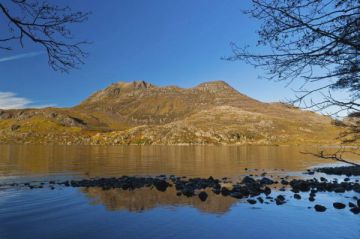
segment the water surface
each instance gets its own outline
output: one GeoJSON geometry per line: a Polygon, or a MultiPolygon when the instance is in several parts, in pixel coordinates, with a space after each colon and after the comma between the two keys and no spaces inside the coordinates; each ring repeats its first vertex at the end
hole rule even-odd
{"type": "MultiPolygon", "coordinates": [[[[283,206],[259,204],[251,205],[242,200],[216,195],[209,191],[209,197],[204,203],[197,197],[177,196],[174,188],[170,188],[165,192],[160,192],[155,189],[147,188],[129,191],[119,189],[103,190],[99,188],[70,188],[60,187],[53,190],[46,187],[41,189],[7,188],[0,189],[0,238],[189,238],[193,237],[208,238],[328,238],[360,239],[360,217],[352,214],[347,210],[336,210],[331,206],[334,201],[345,202],[354,201],[352,197],[360,196],[350,192],[344,194],[324,193],[317,194],[316,202],[309,202],[305,193],[301,201],[291,200],[283,206]],[[317,202],[330,208],[324,213],[316,213],[312,208],[317,202]]],[[[74,178],[105,177],[128,175],[146,175],[153,176],[162,174],[192,177],[228,177],[234,180],[248,174],[259,175],[265,172],[275,178],[291,175],[298,177],[310,177],[301,173],[306,169],[334,162],[300,153],[306,151],[318,151],[315,147],[230,146],[131,146],[113,147],[91,146],[66,146],[0,145],[0,172],[1,182],[61,180],[74,178]]],[[[280,192],[288,197],[293,195],[289,192],[280,192]]],[[[359,178],[351,177],[354,181],[359,178]]]]}

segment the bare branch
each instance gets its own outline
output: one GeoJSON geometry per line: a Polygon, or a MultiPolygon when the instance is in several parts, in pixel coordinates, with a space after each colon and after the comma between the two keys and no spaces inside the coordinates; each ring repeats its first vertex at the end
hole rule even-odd
{"type": "Polygon", "coordinates": [[[324,153],[324,151],[320,151],[319,153],[307,152],[300,152],[303,154],[309,155],[313,155],[313,156],[325,159],[329,159],[334,160],[340,162],[346,163],[355,166],[360,166],[360,164],[355,163],[347,160],[342,157],[343,153],[346,152],[342,146],[337,152],[329,154],[324,153]]]}
{"type": "MultiPolygon", "coordinates": [[[[26,38],[37,44],[39,44],[44,47],[48,55],[48,63],[54,70],[58,70],[63,72],[67,72],[71,69],[75,68],[84,63],[84,59],[88,54],[82,50],[82,45],[89,43],[85,41],[74,41],[70,30],[66,27],[71,24],[80,23],[86,21],[90,13],[74,12],[68,7],[62,7],[48,3],[35,0],[10,0],[7,6],[0,2],[0,12],[8,22],[9,30],[13,35],[0,41],[1,42],[18,40],[21,47],[24,47],[24,39],[26,38]],[[10,11],[9,9],[16,9],[19,11],[10,11]]],[[[10,50],[10,48],[0,46],[0,49],[5,49],[10,50]]]]}
{"type": "Polygon", "coordinates": [[[356,100],[359,98],[360,90],[360,2],[356,0],[326,0],[322,1],[314,0],[305,1],[291,0],[252,0],[253,7],[245,13],[263,23],[258,31],[259,39],[257,46],[263,46],[265,50],[260,53],[249,51],[249,47],[241,47],[234,43],[230,44],[233,55],[224,59],[232,61],[240,60],[264,70],[267,79],[277,81],[285,81],[289,85],[297,82],[300,87],[296,92],[296,98],[291,102],[300,107],[311,108],[315,110],[324,110],[336,106],[351,112],[359,110],[356,100]],[[349,101],[344,102],[326,94],[324,101],[316,102],[311,98],[306,104],[306,99],[315,95],[324,97],[324,91],[332,92],[336,90],[346,90],[349,95],[349,101]],[[303,90],[306,86],[309,90],[303,90]]]}

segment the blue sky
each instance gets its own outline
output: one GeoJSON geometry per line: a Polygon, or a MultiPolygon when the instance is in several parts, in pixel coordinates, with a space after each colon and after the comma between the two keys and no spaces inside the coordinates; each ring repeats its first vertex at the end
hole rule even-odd
{"type": "MultiPolygon", "coordinates": [[[[0,51],[0,109],[12,106],[14,101],[23,106],[38,106],[55,105],[61,107],[66,107],[75,105],[95,91],[105,87],[113,82],[122,81],[144,80],[160,86],[169,85],[177,85],[183,87],[191,87],[205,81],[224,80],[241,92],[257,99],[268,102],[284,100],[294,95],[289,87],[285,89],[285,83],[276,83],[258,79],[262,72],[242,62],[230,62],[221,60],[221,57],[231,55],[229,44],[232,40],[240,45],[252,44],[257,40],[256,31],[258,23],[242,14],[240,10],[248,8],[249,1],[227,0],[153,0],[113,0],[101,1],[95,0],[79,1],[62,0],[62,4],[66,3],[76,10],[89,11],[93,13],[88,21],[78,26],[74,26],[75,37],[93,42],[85,48],[90,54],[85,63],[79,70],[72,70],[69,74],[52,71],[47,64],[47,57],[42,48],[27,42],[23,49],[16,44],[13,51],[0,51]]],[[[0,27],[5,27],[5,22],[0,19],[0,27]]]]}

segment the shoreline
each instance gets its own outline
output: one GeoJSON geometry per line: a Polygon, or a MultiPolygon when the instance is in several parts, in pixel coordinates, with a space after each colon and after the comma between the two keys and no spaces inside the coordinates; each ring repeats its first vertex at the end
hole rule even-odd
{"type": "MultiPolygon", "coordinates": [[[[216,179],[212,177],[204,178],[188,178],[184,176],[167,175],[151,176],[144,177],[138,176],[104,177],[74,180],[58,181],[53,180],[49,181],[0,184],[0,188],[4,190],[9,189],[28,189],[32,190],[46,188],[53,190],[59,187],[86,188],[100,188],[105,191],[115,189],[127,190],[131,191],[143,188],[152,188],[164,193],[170,187],[175,188],[176,195],[180,197],[198,197],[203,203],[213,194],[235,198],[251,205],[260,204],[275,204],[279,206],[286,204],[289,200],[308,200],[312,202],[316,201],[317,193],[333,193],[340,194],[351,191],[359,195],[351,198],[346,197],[347,203],[334,201],[332,206],[336,209],[348,209],[354,214],[360,214],[360,184],[358,179],[351,181],[348,174],[341,183],[337,179],[329,180],[323,177],[318,178],[314,177],[309,179],[293,178],[291,180],[289,176],[281,177],[277,180],[264,173],[260,176],[247,175],[237,182],[233,182],[228,178],[216,179]],[[309,193],[307,199],[303,195],[309,193]]],[[[337,167],[310,169],[303,174],[312,175],[325,169],[329,173],[334,172],[338,173],[341,171],[330,171],[337,167]]],[[[323,212],[327,210],[325,206],[317,204],[312,208],[317,212],[323,212]]],[[[351,167],[360,170],[360,167],[355,166],[345,167],[348,173],[351,167]]],[[[357,176],[360,174],[353,174],[357,176]]]]}

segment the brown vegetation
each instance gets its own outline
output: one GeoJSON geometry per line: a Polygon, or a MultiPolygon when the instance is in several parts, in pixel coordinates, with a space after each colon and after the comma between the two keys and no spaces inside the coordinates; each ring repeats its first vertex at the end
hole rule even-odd
{"type": "Polygon", "coordinates": [[[56,108],[13,110],[0,111],[0,142],[5,143],[75,144],[105,144],[109,145],[118,144],[334,144],[338,143],[337,136],[342,130],[342,126],[337,126],[332,122],[331,118],[280,103],[263,103],[241,94],[224,82],[218,81],[203,83],[195,87],[186,89],[173,86],[158,87],[142,81],[129,83],[119,82],[95,93],[78,105],[71,108],[56,108]]]}

